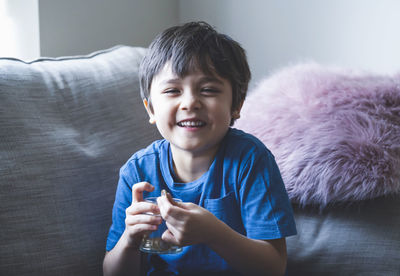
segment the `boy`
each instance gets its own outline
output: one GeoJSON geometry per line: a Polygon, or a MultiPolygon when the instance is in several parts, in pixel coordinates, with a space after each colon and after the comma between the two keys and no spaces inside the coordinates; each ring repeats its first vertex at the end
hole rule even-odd
{"type": "Polygon", "coordinates": [[[146,263],[149,275],[284,275],[286,264],[286,250],[285,237],[296,233],[291,207],[276,164],[272,155],[260,141],[254,137],[231,127],[239,115],[247,90],[250,74],[244,50],[239,44],[227,36],[218,33],[205,22],[193,22],[168,29],[155,38],[141,64],[140,73],[142,98],[151,123],[156,125],[164,139],[153,143],[148,147],[134,154],[121,169],[113,212],[113,221],[107,241],[107,251],[103,266],[105,275],[138,275],[146,263]],[[139,245],[144,234],[154,231],[161,222],[161,217],[145,215],[146,212],[160,213],[168,227],[161,239],[184,248],[180,254],[147,255],[144,262],[140,262],[139,245]],[[158,197],[158,205],[142,201],[144,197],[159,196],[162,190],[167,190],[168,196],[158,197]],[[182,203],[174,202],[171,197],[182,199],[182,203]]]}

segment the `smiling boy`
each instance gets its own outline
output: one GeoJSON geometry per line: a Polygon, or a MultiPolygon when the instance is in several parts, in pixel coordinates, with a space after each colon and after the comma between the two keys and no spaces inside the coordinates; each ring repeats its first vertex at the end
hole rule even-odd
{"type": "Polygon", "coordinates": [[[155,38],[142,62],[140,72],[142,98],[151,123],[156,125],[164,139],[156,141],[146,148],[134,154],[121,169],[113,212],[113,221],[107,241],[107,252],[103,263],[104,275],[139,275],[141,267],[146,264],[148,275],[284,275],[286,264],[286,250],[285,237],[296,233],[292,210],[279,171],[272,154],[257,138],[231,127],[237,118],[246,95],[250,74],[245,53],[239,44],[227,36],[219,33],[205,22],[193,22],[168,29],[155,38]],[[148,212],[159,213],[167,221],[168,230],[161,236],[164,241],[184,247],[180,254],[147,255],[145,262],[140,262],[139,246],[144,234],[156,229],[161,222],[160,217],[144,215],[148,212]],[[144,201],[143,197],[160,195],[162,189],[168,191],[168,197],[159,197],[158,206],[144,201]],[[171,197],[180,198],[184,203],[173,202],[171,197]]]}

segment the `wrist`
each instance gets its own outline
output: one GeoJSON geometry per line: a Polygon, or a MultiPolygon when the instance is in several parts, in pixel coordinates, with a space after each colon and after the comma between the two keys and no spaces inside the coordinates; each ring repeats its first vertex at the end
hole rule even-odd
{"type": "Polygon", "coordinates": [[[127,230],[125,228],[125,230],[121,236],[120,240],[121,244],[121,247],[125,249],[126,250],[139,251],[140,244],[141,242],[141,238],[132,238],[127,230]]]}

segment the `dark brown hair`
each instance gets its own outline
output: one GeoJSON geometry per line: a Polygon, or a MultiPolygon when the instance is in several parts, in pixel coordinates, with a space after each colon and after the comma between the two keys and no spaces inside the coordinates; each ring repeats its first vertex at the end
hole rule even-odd
{"type": "Polygon", "coordinates": [[[147,53],[141,62],[139,74],[140,79],[141,97],[149,102],[151,109],[151,103],[149,99],[152,81],[154,77],[164,66],[169,61],[171,62],[173,73],[180,77],[183,77],[198,67],[204,74],[213,74],[214,72],[221,77],[230,81],[232,88],[232,111],[237,110],[241,105],[246,97],[248,85],[251,76],[245,52],[238,42],[226,35],[218,33],[215,29],[205,22],[191,22],[178,26],[172,27],[159,34],[150,45],[147,53]]]}

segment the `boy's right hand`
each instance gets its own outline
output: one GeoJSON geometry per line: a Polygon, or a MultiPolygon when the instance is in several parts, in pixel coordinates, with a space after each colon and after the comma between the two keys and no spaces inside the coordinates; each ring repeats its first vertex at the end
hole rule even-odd
{"type": "Polygon", "coordinates": [[[135,184],[132,188],[132,204],[126,209],[125,230],[124,234],[127,240],[128,246],[138,250],[142,239],[144,235],[157,229],[158,225],[162,223],[162,218],[159,216],[151,216],[144,213],[148,213],[159,214],[160,212],[158,206],[154,204],[147,202],[143,201],[143,192],[145,191],[150,192],[154,190],[154,186],[153,186],[147,182],[142,182],[135,184]]]}

